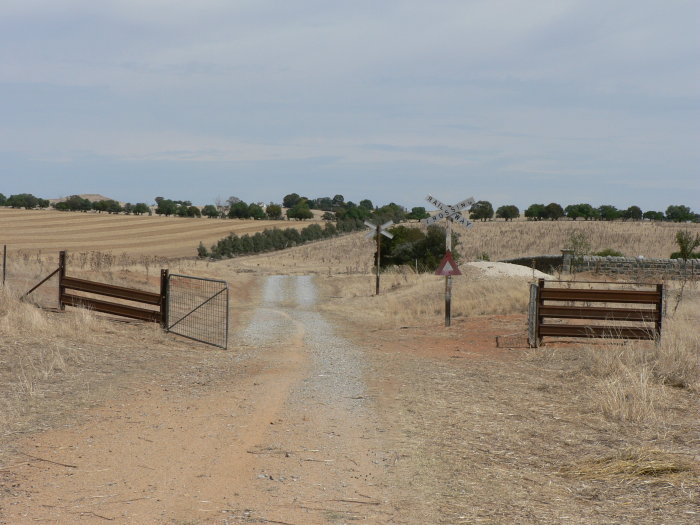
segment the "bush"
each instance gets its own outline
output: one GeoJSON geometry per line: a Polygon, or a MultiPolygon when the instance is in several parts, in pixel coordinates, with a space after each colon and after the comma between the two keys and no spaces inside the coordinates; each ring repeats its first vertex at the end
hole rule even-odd
{"type": "MultiPolygon", "coordinates": [[[[430,270],[435,270],[445,254],[445,228],[437,225],[430,225],[425,234],[419,228],[411,228],[404,226],[397,226],[389,230],[394,236],[391,240],[382,236],[381,241],[381,253],[380,266],[385,267],[395,265],[412,265],[417,264],[430,270]]],[[[458,236],[453,232],[452,236],[453,256],[457,259],[458,254],[453,251],[458,243],[458,236]]]]}
{"type": "Polygon", "coordinates": [[[610,256],[617,257],[621,257],[625,255],[621,252],[610,248],[607,248],[603,250],[595,253],[594,255],[604,257],[610,256]]]}
{"type": "Polygon", "coordinates": [[[692,252],[688,254],[687,253],[685,258],[681,252],[675,252],[671,254],[670,258],[673,259],[700,259],[700,252],[692,252]]]}

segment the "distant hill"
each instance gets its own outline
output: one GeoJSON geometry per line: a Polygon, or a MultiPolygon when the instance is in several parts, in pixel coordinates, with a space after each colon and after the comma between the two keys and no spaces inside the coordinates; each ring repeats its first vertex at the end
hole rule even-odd
{"type": "MultiPolygon", "coordinates": [[[[96,202],[108,200],[114,200],[99,194],[79,194],[78,196],[85,199],[89,200],[92,202],[96,202]]],[[[64,202],[69,197],[62,197],[60,198],[48,199],[50,203],[55,204],[53,203],[64,202]]]]}

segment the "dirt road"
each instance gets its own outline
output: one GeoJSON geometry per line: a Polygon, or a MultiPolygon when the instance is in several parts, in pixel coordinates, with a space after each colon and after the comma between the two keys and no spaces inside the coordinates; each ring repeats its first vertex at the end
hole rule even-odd
{"type": "MultiPolygon", "coordinates": [[[[218,351],[163,335],[166,347],[142,349],[144,354],[158,353],[152,361],[136,352],[125,377],[96,409],[73,411],[81,418],[70,424],[59,418],[18,443],[13,441],[14,455],[0,467],[0,523],[218,525],[243,523],[316,524],[369,523],[373,524],[560,523],[695,524],[700,513],[700,479],[697,468],[700,429],[696,392],[664,388],[655,408],[667,419],[617,420],[602,415],[589,355],[612,350],[603,345],[587,350],[575,341],[530,352],[516,337],[526,323],[524,315],[488,315],[456,318],[446,331],[438,314],[434,325],[370,329],[326,307],[339,299],[322,276],[257,276],[250,281],[264,280],[260,293],[237,289],[237,308],[250,322],[236,322],[230,352],[218,351]],[[495,343],[504,334],[517,334],[504,347],[495,343]],[[316,286],[326,286],[321,302],[316,286]],[[143,374],[130,372],[142,362],[143,374]]],[[[115,373],[121,363],[107,360],[104,373],[115,373]]],[[[106,337],[98,352],[113,341],[106,337]]]]}
{"type": "Polygon", "coordinates": [[[340,523],[358,519],[384,523],[392,513],[391,492],[383,472],[392,461],[383,436],[383,428],[365,386],[363,350],[335,334],[332,326],[313,310],[317,295],[311,277],[270,276],[265,283],[261,303],[241,335],[242,349],[225,384],[196,396],[151,383],[144,390],[92,412],[88,424],[42,434],[24,442],[21,449],[28,461],[16,466],[19,482],[12,497],[5,500],[3,523],[185,523],[340,523]]]}

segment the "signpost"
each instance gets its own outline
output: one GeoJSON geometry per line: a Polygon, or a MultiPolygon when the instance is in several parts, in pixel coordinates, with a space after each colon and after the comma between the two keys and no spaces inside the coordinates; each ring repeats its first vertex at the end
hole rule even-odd
{"type": "Polygon", "coordinates": [[[428,226],[444,219],[447,221],[446,230],[446,253],[436,272],[437,275],[445,275],[446,280],[445,287],[445,326],[450,326],[451,322],[451,299],[452,275],[462,275],[454,260],[451,252],[452,248],[451,241],[452,230],[451,226],[453,222],[460,224],[468,228],[472,227],[473,223],[463,216],[461,212],[471,207],[475,201],[471,197],[460,202],[454,205],[446,205],[431,195],[427,195],[426,201],[433,205],[439,210],[438,213],[426,219],[420,221],[428,226]]]}
{"type": "Polygon", "coordinates": [[[383,235],[390,239],[394,236],[385,229],[394,224],[393,219],[381,225],[377,224],[376,225],[366,220],[364,224],[373,229],[365,236],[368,240],[376,236],[376,244],[377,248],[376,255],[376,295],[379,295],[380,287],[380,265],[381,243],[381,235],[383,235]]]}

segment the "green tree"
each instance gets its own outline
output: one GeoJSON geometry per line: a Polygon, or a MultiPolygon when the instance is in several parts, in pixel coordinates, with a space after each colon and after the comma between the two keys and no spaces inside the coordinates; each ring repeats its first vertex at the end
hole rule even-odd
{"type": "Polygon", "coordinates": [[[672,205],[667,207],[666,214],[666,219],[670,221],[677,222],[681,222],[692,221],[695,217],[695,215],[688,206],[682,205],[672,205]]]}
{"type": "Polygon", "coordinates": [[[206,204],[202,209],[202,215],[203,215],[209,218],[217,218],[221,215],[220,214],[216,206],[212,204],[206,204]]]}
{"type": "Polygon", "coordinates": [[[493,206],[489,201],[485,201],[481,200],[472,205],[470,211],[470,218],[477,220],[485,221],[489,219],[493,218],[494,214],[493,206]]]}
{"type": "Polygon", "coordinates": [[[138,203],[134,205],[133,209],[133,213],[136,215],[142,215],[147,213],[150,214],[151,210],[149,206],[145,203],[138,203]]]}
{"type": "Polygon", "coordinates": [[[520,216],[520,212],[517,206],[513,205],[504,205],[499,207],[496,211],[496,217],[505,219],[506,221],[510,220],[511,222],[514,218],[518,218],[520,216]]]}
{"type": "Polygon", "coordinates": [[[364,199],[360,201],[359,206],[364,208],[370,211],[372,211],[374,208],[372,201],[368,199],[364,199]]]}
{"type": "Polygon", "coordinates": [[[388,222],[390,219],[395,223],[399,223],[405,220],[407,214],[405,208],[395,203],[391,202],[391,203],[375,209],[373,213],[375,221],[382,223],[388,222]]]}
{"type": "Polygon", "coordinates": [[[248,204],[242,201],[240,201],[235,203],[229,208],[228,217],[231,218],[247,219],[250,218],[250,213],[248,204]]]}
{"type": "Polygon", "coordinates": [[[643,213],[643,218],[649,220],[658,221],[662,221],[664,220],[664,216],[663,212],[650,210],[643,213]]]}
{"type": "Polygon", "coordinates": [[[104,201],[105,211],[111,214],[118,214],[125,211],[119,202],[111,199],[108,200],[104,201]]]}
{"type": "Polygon", "coordinates": [[[671,255],[671,258],[679,258],[686,261],[690,258],[700,258],[700,254],[694,253],[694,251],[700,244],[700,234],[696,233],[694,237],[688,230],[680,230],[676,232],[675,239],[680,250],[671,255]]]}
{"type": "Polygon", "coordinates": [[[156,200],[157,205],[155,211],[155,213],[159,215],[163,215],[167,217],[176,214],[178,211],[178,205],[173,201],[169,199],[165,199],[157,197],[156,200]]]}
{"type": "Polygon", "coordinates": [[[6,202],[6,206],[9,206],[13,208],[19,208],[32,209],[36,208],[39,204],[39,199],[32,194],[25,193],[21,194],[11,195],[6,202]]]}
{"type": "Polygon", "coordinates": [[[552,220],[558,220],[564,216],[564,210],[560,204],[552,202],[545,207],[546,213],[546,217],[552,220]]]}
{"type": "Polygon", "coordinates": [[[292,193],[285,196],[284,195],[283,202],[283,206],[286,208],[293,208],[301,199],[301,197],[296,193],[292,193]]]}
{"type": "Polygon", "coordinates": [[[546,209],[545,205],[541,204],[532,204],[526,209],[524,213],[525,217],[531,220],[541,220],[546,218],[546,209]]]}
{"type": "Polygon", "coordinates": [[[621,213],[615,206],[611,205],[602,205],[598,207],[599,215],[602,220],[606,221],[610,221],[615,220],[620,218],[621,213]]]}
{"type": "Polygon", "coordinates": [[[419,206],[421,207],[413,207],[410,212],[406,217],[407,219],[411,220],[419,220],[424,219],[430,217],[429,213],[426,211],[425,207],[419,206]]]}
{"type": "Polygon", "coordinates": [[[262,220],[266,218],[265,212],[261,206],[255,203],[251,203],[248,207],[248,212],[250,217],[251,217],[255,220],[262,220]]]}
{"type": "Polygon", "coordinates": [[[641,208],[635,205],[632,205],[621,213],[622,218],[629,220],[641,220],[643,216],[643,212],[642,212],[641,208]]]}
{"type": "MultiPolygon", "coordinates": [[[[411,228],[401,225],[394,227],[389,230],[393,235],[392,240],[381,236],[381,253],[380,266],[400,265],[407,264],[412,265],[417,262],[421,267],[431,270],[435,270],[445,254],[445,239],[446,231],[444,227],[435,224],[428,227],[425,233],[418,228],[411,228]]],[[[453,232],[452,239],[453,250],[458,244],[458,236],[453,232]]],[[[454,257],[458,255],[453,251],[454,257]]]]}
{"type": "Polygon", "coordinates": [[[286,214],[289,219],[304,220],[313,218],[313,214],[308,205],[306,200],[302,199],[296,204],[291,208],[287,210],[286,214]]]}
{"type": "Polygon", "coordinates": [[[7,197],[4,194],[0,193],[0,206],[5,206],[7,201],[7,197]]]}
{"type": "Polygon", "coordinates": [[[278,220],[282,218],[282,207],[277,204],[271,203],[266,207],[265,211],[268,217],[273,220],[278,220]]]}

